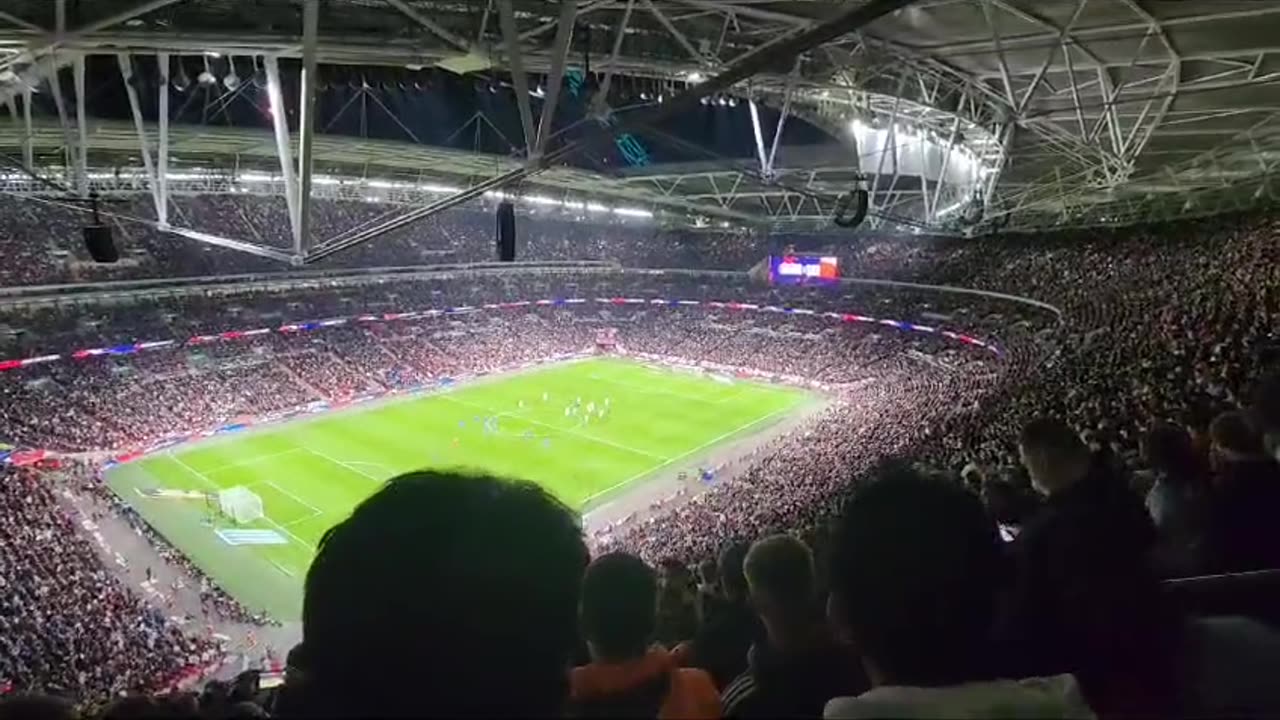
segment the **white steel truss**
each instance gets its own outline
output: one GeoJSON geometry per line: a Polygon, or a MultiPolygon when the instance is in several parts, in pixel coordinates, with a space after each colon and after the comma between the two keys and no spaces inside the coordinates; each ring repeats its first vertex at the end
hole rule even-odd
{"type": "MultiPolygon", "coordinates": [[[[1280,149],[1280,4],[1255,3],[1248,8],[1206,0],[1159,4],[1122,0],[920,0],[855,27],[841,27],[832,20],[869,3],[822,4],[695,0],[607,0],[450,3],[440,0],[329,0],[320,19],[316,0],[305,1],[298,34],[275,34],[237,25],[230,0],[101,0],[93,18],[69,20],[63,2],[12,0],[0,17],[0,90],[15,131],[1,135],[31,166],[36,148],[50,145],[42,121],[30,121],[31,93],[59,83],[55,69],[97,54],[146,55],[163,59],[208,52],[300,61],[313,71],[317,64],[427,66],[469,54],[513,71],[528,162],[494,174],[466,173],[462,189],[477,194],[539,173],[544,183],[577,176],[557,171],[550,129],[577,24],[613,28],[600,52],[604,87],[620,77],[653,81],[670,101],[737,67],[752,69],[713,90],[740,99],[755,119],[755,167],[665,168],[633,173],[601,187],[706,219],[823,225],[837,196],[859,182],[870,191],[869,229],[906,224],[937,232],[1124,223],[1171,218],[1268,202],[1280,149]],[[824,126],[844,149],[845,156],[797,166],[777,147],[788,117],[824,126]],[[828,25],[840,30],[773,62],[755,63],[762,49],[828,25]],[[541,117],[535,117],[529,99],[530,75],[542,77],[547,87],[541,117]],[[784,111],[774,129],[760,125],[757,105],[784,111]],[[978,163],[977,177],[956,176],[966,163],[978,163]],[[348,32],[350,26],[377,28],[381,22],[389,31],[348,32]]],[[[327,247],[308,238],[306,203],[311,164],[337,156],[339,143],[304,122],[295,159],[288,133],[275,144],[291,205],[295,259],[327,247]]],[[[65,165],[84,169],[92,156],[113,150],[76,93],[76,109],[63,108],[65,165]]],[[[158,217],[166,219],[170,126],[166,107],[156,128],[139,118],[133,155],[145,161],[151,150],[158,217]]],[[[286,0],[262,0],[263,13],[297,7],[286,0]]],[[[315,96],[303,82],[303,117],[315,96]]],[[[83,70],[75,70],[75,91],[83,87],[83,70]]],[[[384,172],[401,172],[390,159],[384,172]]]]}

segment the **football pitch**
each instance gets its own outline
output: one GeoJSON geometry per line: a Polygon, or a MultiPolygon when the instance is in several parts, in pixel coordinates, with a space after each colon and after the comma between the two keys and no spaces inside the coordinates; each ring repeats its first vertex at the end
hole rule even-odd
{"type": "Polygon", "coordinates": [[[490,377],[425,395],[398,398],[226,435],[157,453],[108,470],[107,483],[157,530],[243,604],[287,621],[299,618],[303,580],[321,536],[391,476],[414,469],[458,467],[534,481],[574,508],[584,512],[651,478],[696,471],[719,445],[757,433],[818,398],[797,388],[681,372],[614,358],[596,358],[544,366],[517,374],[490,377]],[[245,487],[261,498],[263,518],[241,525],[214,512],[205,495],[233,487],[245,487]]]}

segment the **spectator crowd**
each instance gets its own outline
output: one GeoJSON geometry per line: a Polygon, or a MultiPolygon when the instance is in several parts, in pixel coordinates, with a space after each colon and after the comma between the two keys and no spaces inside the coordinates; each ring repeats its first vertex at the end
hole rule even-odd
{"type": "MultiPolygon", "coordinates": [[[[24,469],[5,478],[0,581],[8,587],[1,677],[14,687],[102,700],[127,692],[136,712],[307,715],[503,714],[688,717],[1154,717],[1280,714],[1265,668],[1280,662],[1276,631],[1253,619],[1191,615],[1168,599],[1164,578],[1280,569],[1280,379],[1273,367],[1280,288],[1272,218],[1248,216],[1104,233],[965,241],[886,240],[848,253],[845,265],[875,276],[1009,293],[1050,303],[1062,312],[991,297],[878,287],[785,290],[755,286],[742,276],[591,269],[372,281],[339,287],[254,289],[147,299],[133,306],[14,309],[4,319],[10,356],[172,338],[174,346],[136,354],[87,358],[0,372],[0,438],[69,452],[140,447],[172,433],[276,413],[317,400],[338,401],[591,349],[600,329],[612,327],[623,350],[807,378],[829,387],[828,408],[739,459],[728,480],[638,521],[584,539],[575,517],[541,490],[520,482],[419,472],[392,481],[324,539],[307,579],[302,638],[281,688],[223,687],[197,702],[153,693],[210,649],[174,628],[113,581],[37,475],[24,469]],[[954,328],[998,343],[999,355],[934,334],[816,316],[658,303],[553,305],[345,325],[191,344],[187,338],[299,321],[563,297],[725,300],[846,312],[954,328]],[[448,663],[426,659],[422,644],[449,649],[448,663]]],[[[208,211],[264,226],[274,208],[211,198],[208,211]]],[[[548,254],[577,253],[549,229],[548,254]]]]}

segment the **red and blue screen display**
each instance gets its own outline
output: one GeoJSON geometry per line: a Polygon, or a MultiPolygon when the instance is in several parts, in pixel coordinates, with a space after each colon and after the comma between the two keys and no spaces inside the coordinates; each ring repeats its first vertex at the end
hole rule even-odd
{"type": "Polygon", "coordinates": [[[831,256],[785,254],[770,256],[770,283],[781,285],[833,284],[839,281],[838,258],[831,256]]]}

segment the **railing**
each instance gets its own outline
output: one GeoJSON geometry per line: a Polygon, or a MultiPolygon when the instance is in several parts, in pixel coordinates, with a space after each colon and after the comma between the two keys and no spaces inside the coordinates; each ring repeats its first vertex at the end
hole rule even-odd
{"type": "Polygon", "coordinates": [[[615,263],[585,260],[511,263],[461,263],[413,266],[395,266],[349,269],[287,271],[202,277],[179,277],[51,285],[0,287],[0,308],[81,301],[92,302],[125,297],[142,298],[155,296],[196,295],[212,290],[231,292],[266,290],[280,291],[315,287],[321,282],[327,287],[364,284],[397,279],[446,279],[458,274],[485,276],[521,272],[551,274],[616,272],[621,268],[615,263]]]}
{"type": "Polygon", "coordinates": [[[1167,596],[1180,608],[1193,615],[1240,615],[1250,617],[1280,629],[1280,569],[1190,577],[1166,580],[1162,583],[1167,596]]]}

